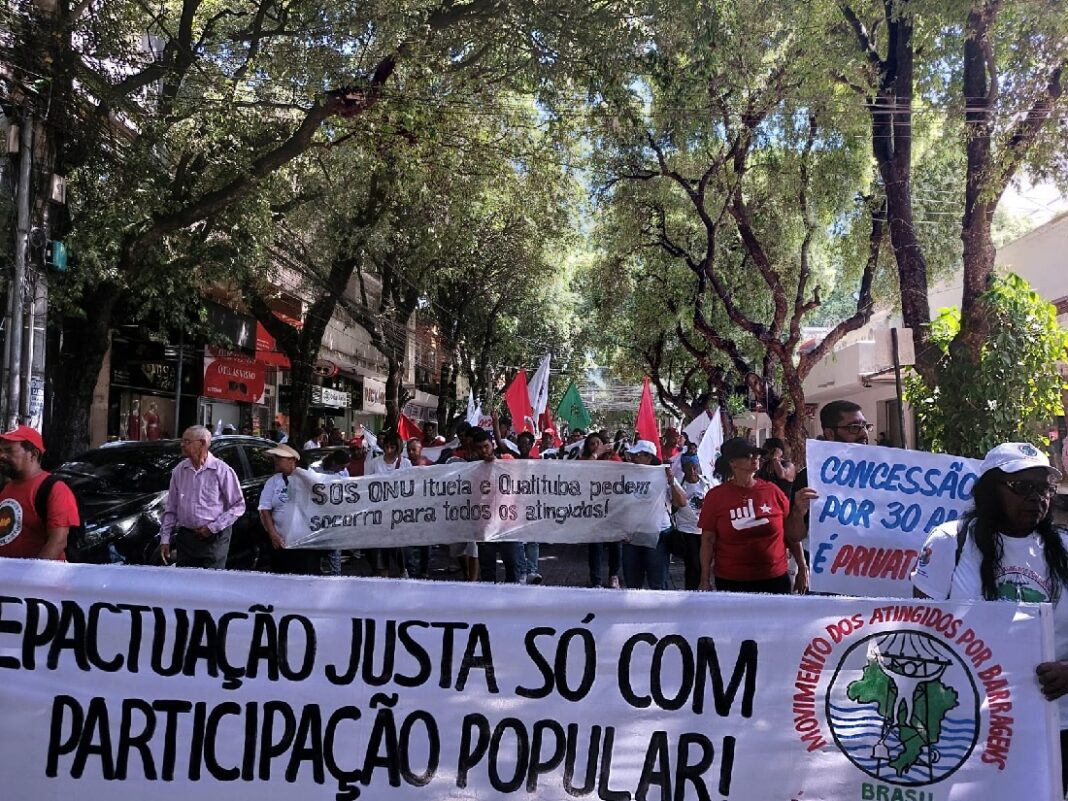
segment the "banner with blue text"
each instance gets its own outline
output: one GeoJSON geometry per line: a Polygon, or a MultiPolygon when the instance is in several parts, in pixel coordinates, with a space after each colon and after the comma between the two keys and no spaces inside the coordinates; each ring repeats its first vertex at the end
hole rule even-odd
{"type": "Polygon", "coordinates": [[[1059,787],[1055,705],[1040,697],[1034,666],[1050,657],[1052,635],[1049,606],[902,600],[594,590],[279,576],[165,568],[79,565],[0,559],[0,749],[5,799],[77,798],[81,801],[196,801],[538,799],[598,798],[619,801],[766,801],[772,799],[963,801],[996,798],[1055,799],[1059,787]]]}
{"type": "Polygon", "coordinates": [[[809,521],[810,586],[813,591],[876,597],[912,597],[910,576],[929,533],[941,523],[957,519],[972,503],[972,494],[981,462],[973,459],[894,448],[811,440],[807,444],[808,483],[820,496],[812,503],[809,521]]]}

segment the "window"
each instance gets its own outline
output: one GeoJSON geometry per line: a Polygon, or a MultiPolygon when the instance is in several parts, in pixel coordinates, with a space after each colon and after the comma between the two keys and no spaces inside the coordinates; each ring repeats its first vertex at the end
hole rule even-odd
{"type": "Polygon", "coordinates": [[[271,476],[275,471],[275,467],[273,457],[266,452],[271,446],[249,446],[245,449],[253,477],[271,476]]]}
{"type": "Polygon", "coordinates": [[[244,479],[246,473],[245,468],[241,461],[241,457],[238,448],[234,446],[228,446],[212,451],[213,455],[227,464],[234,470],[240,480],[244,479]]]}

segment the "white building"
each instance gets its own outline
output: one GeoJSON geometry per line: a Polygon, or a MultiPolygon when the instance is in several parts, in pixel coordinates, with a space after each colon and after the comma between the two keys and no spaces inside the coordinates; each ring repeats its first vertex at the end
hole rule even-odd
{"type": "MultiPolygon", "coordinates": [[[[835,399],[848,399],[860,404],[878,432],[885,432],[894,444],[903,444],[899,429],[890,330],[898,328],[900,347],[900,363],[908,365],[914,359],[910,331],[904,328],[899,311],[882,309],[875,312],[866,326],[844,338],[835,351],[812,370],[804,385],[807,401],[819,407],[835,399]]],[[[999,271],[1014,272],[1022,277],[1041,295],[1056,306],[1061,325],[1068,328],[1068,213],[1064,213],[998,250],[996,264],[999,271]]],[[[962,277],[959,271],[930,288],[929,296],[932,318],[943,308],[961,305],[962,277]]],[[[906,407],[904,445],[914,446],[916,441],[912,415],[906,407]]],[[[818,407],[817,415],[810,423],[810,434],[818,434],[818,407]]],[[[1064,417],[1059,422],[1063,436],[1064,417]]],[[[1064,406],[1068,410],[1068,394],[1064,406]]]]}

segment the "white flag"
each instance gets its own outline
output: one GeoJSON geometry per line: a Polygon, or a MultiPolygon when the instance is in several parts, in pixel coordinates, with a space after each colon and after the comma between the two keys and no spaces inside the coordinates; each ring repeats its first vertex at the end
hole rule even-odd
{"type": "Polygon", "coordinates": [[[715,462],[719,455],[724,440],[721,413],[718,405],[712,414],[712,418],[701,439],[697,454],[700,462],[702,474],[717,483],[713,476],[713,470],[715,462]]]}
{"type": "Polygon", "coordinates": [[[533,418],[537,422],[546,409],[548,397],[551,354],[546,354],[541,359],[539,365],[528,386],[528,396],[533,412],[533,418]]]}
{"type": "Polygon", "coordinates": [[[473,394],[473,391],[469,390],[469,397],[466,418],[467,423],[472,426],[479,426],[482,416],[482,411],[480,403],[476,405],[473,394]]]}

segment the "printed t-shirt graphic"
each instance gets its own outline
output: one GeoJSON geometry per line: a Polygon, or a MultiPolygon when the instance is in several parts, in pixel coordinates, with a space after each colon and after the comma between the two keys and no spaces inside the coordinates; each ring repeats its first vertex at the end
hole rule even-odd
{"type": "Polygon", "coordinates": [[[47,528],[75,527],[80,523],[76,501],[69,487],[61,481],[52,485],[48,501],[48,520],[44,521],[38,516],[35,507],[36,492],[49,473],[43,471],[29,480],[11,480],[0,492],[0,557],[32,558],[37,556],[47,539],[47,528]]]}
{"type": "Polygon", "coordinates": [[[714,571],[717,577],[738,581],[752,581],[773,578],[787,573],[787,564],[784,534],[784,520],[789,511],[789,503],[782,491],[772,483],[757,479],[752,487],[740,488],[728,482],[711,489],[705,497],[699,523],[701,530],[714,530],[716,534],[715,562],[714,571]]]}

